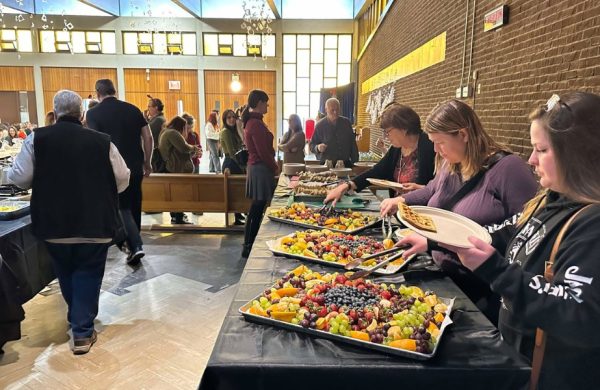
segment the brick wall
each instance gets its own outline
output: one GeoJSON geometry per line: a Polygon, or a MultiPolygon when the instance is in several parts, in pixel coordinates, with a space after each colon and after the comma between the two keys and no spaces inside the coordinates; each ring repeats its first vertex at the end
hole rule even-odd
{"type": "MultiPolygon", "coordinates": [[[[477,69],[480,93],[475,89],[474,98],[463,99],[475,108],[487,131],[498,141],[505,143],[514,151],[524,156],[530,153],[527,115],[539,102],[545,102],[554,92],[559,94],[573,90],[583,90],[600,93],[600,1],[596,0],[505,0],[510,9],[509,23],[496,30],[483,32],[483,15],[500,4],[495,0],[476,0],[471,74],[477,69]]],[[[360,83],[442,32],[447,30],[446,59],[441,63],[395,82],[395,101],[410,105],[421,115],[422,122],[437,103],[454,97],[456,88],[460,85],[464,39],[466,1],[412,0],[396,0],[358,64],[359,87],[357,120],[359,127],[371,127],[371,150],[377,150],[375,143],[382,130],[370,125],[370,120],[365,110],[369,94],[360,94],[360,83]]],[[[468,75],[472,25],[473,0],[469,0],[468,27],[467,31],[464,78],[474,84],[468,75]]]]}

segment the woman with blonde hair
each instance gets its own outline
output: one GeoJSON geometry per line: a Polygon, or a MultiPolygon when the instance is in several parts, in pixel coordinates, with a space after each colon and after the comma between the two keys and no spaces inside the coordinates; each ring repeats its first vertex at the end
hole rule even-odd
{"type": "Polygon", "coordinates": [[[600,264],[597,257],[600,252],[600,154],[600,96],[584,92],[573,92],[560,97],[556,94],[544,105],[537,108],[531,115],[530,137],[533,148],[529,162],[535,169],[543,189],[528,205],[516,225],[508,220],[494,236],[494,247],[474,237],[468,238],[474,247],[469,249],[447,248],[457,252],[462,263],[503,297],[499,326],[503,339],[524,355],[532,358],[532,377],[530,388],[549,389],[583,389],[600,384],[600,337],[597,326],[600,310],[600,264]]]}
{"type": "MultiPolygon", "coordinates": [[[[437,153],[436,162],[436,175],[425,187],[382,202],[381,209],[383,215],[396,212],[398,202],[404,202],[409,205],[425,205],[448,210],[462,215],[482,225],[499,223],[516,213],[522,211],[523,205],[537,192],[537,184],[529,167],[521,158],[510,153],[508,149],[494,141],[484,129],[476,113],[466,103],[453,99],[439,105],[432,110],[425,123],[425,131],[434,145],[434,149],[437,153]]],[[[491,293],[488,285],[477,278],[454,257],[435,249],[431,255],[438,264],[482,311],[492,322],[496,321],[500,299],[491,293]]],[[[413,244],[413,248],[407,251],[407,255],[427,250],[427,241],[419,235],[420,241],[413,244]]]]}

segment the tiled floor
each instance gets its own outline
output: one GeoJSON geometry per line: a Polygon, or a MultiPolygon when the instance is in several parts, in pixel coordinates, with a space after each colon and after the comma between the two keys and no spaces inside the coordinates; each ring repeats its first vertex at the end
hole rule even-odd
{"type": "MultiPolygon", "coordinates": [[[[125,265],[123,254],[111,247],[100,298],[100,311],[97,319],[98,341],[87,355],[74,356],[69,349],[69,338],[66,320],[66,306],[55,283],[43,295],[39,294],[25,305],[26,319],[22,324],[23,339],[5,344],[5,354],[0,356],[0,389],[196,389],[210,354],[222,321],[231,301],[245,261],[240,258],[242,234],[218,235],[150,232],[144,234],[146,256],[141,267],[134,269],[125,265]]],[[[168,217],[168,213],[144,216],[144,224],[168,217]]],[[[201,220],[212,216],[201,216],[201,220]]]]}

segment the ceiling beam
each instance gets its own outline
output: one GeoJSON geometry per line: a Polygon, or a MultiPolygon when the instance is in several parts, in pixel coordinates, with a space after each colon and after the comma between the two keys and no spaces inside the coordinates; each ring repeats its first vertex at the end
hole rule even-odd
{"type": "Polygon", "coordinates": [[[271,9],[276,19],[281,19],[281,15],[274,1],[275,0],[265,0],[271,9]]]}
{"type": "Polygon", "coordinates": [[[120,9],[119,0],[78,0],[82,3],[92,7],[116,17],[120,16],[120,9]]]}
{"type": "Polygon", "coordinates": [[[182,8],[189,13],[199,19],[202,17],[201,0],[170,0],[178,6],[182,8]]]}

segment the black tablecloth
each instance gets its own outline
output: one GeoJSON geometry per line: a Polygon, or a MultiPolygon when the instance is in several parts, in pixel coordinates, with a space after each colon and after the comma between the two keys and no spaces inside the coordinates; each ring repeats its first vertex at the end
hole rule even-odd
{"type": "MultiPolygon", "coordinates": [[[[501,340],[499,332],[477,309],[451,280],[438,273],[419,273],[417,278],[411,280],[411,272],[406,273],[407,283],[435,291],[441,297],[456,297],[455,308],[451,318],[455,321],[444,333],[435,358],[424,362],[393,356],[278,328],[248,322],[237,312],[240,307],[258,295],[276,280],[300,264],[297,260],[273,257],[264,242],[291,233],[295,228],[265,219],[245,268],[232,304],[223,324],[200,384],[202,390],[225,389],[305,389],[314,387],[328,389],[361,389],[394,387],[413,388],[435,385],[441,389],[515,389],[526,388],[530,372],[527,361],[501,340]]],[[[310,268],[331,273],[334,268],[307,263],[310,268]]],[[[391,283],[400,276],[376,278],[391,283]]],[[[275,205],[282,203],[276,200],[275,205]]]]}
{"type": "Polygon", "coordinates": [[[7,221],[0,221],[0,350],[6,341],[20,339],[20,323],[24,318],[24,313],[21,305],[33,297],[49,283],[54,277],[50,258],[43,243],[33,236],[31,228],[31,221],[29,215],[15,220],[7,221]]]}

